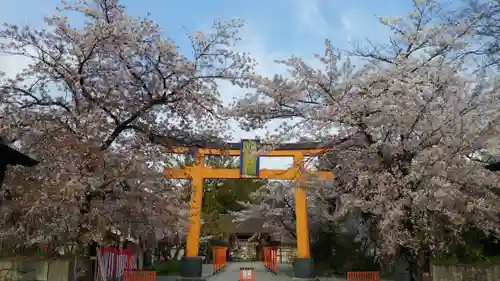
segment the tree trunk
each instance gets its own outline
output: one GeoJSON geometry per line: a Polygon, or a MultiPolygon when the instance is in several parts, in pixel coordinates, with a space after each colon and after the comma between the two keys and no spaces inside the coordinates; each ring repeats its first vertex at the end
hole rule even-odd
{"type": "Polygon", "coordinates": [[[395,270],[394,281],[422,281],[423,273],[422,269],[423,265],[415,256],[412,252],[407,249],[402,249],[400,253],[399,257],[395,265],[395,270]]]}
{"type": "Polygon", "coordinates": [[[176,250],[172,258],[172,260],[179,260],[180,256],[180,254],[181,250],[185,248],[185,245],[180,245],[176,247],[176,250]]]}
{"type": "Polygon", "coordinates": [[[171,255],[170,251],[171,252],[169,247],[165,245],[165,246],[160,249],[160,254],[165,262],[169,261],[171,259],[170,255],[171,255]]]}
{"type": "Polygon", "coordinates": [[[153,254],[151,249],[147,248],[143,253],[143,268],[149,269],[150,268],[153,266],[152,255],[153,254]]]}

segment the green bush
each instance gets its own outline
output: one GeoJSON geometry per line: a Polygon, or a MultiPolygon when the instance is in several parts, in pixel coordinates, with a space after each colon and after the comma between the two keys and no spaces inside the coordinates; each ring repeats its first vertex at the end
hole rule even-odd
{"type": "Polygon", "coordinates": [[[158,276],[174,275],[178,275],[180,272],[180,260],[170,260],[170,261],[154,264],[151,269],[155,271],[158,276]]]}
{"type": "Polygon", "coordinates": [[[434,256],[431,262],[436,265],[445,265],[468,264],[476,265],[499,264],[500,262],[500,244],[496,238],[487,235],[476,229],[472,228],[462,233],[462,241],[453,243],[448,252],[439,253],[434,256]]]}
{"type": "Polygon", "coordinates": [[[316,236],[316,238],[311,247],[311,251],[315,260],[316,273],[319,275],[343,275],[347,271],[355,271],[359,270],[364,271],[377,271],[381,268],[376,261],[374,256],[370,255],[363,246],[361,242],[355,240],[355,236],[344,233],[333,227],[328,228],[324,227],[316,236]]]}
{"type": "Polygon", "coordinates": [[[452,256],[452,257],[443,258],[441,257],[437,257],[433,258],[432,263],[432,264],[437,265],[461,265],[459,264],[468,265],[496,265],[500,264],[500,257],[496,256],[492,257],[484,256],[480,256],[472,257],[468,259],[461,259],[452,256]]]}

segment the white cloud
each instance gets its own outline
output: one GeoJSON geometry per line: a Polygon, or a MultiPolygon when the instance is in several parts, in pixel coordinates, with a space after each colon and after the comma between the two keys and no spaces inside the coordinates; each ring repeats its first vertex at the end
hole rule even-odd
{"type": "Polygon", "coordinates": [[[369,10],[346,8],[339,16],[343,38],[346,38],[348,42],[366,43],[365,39],[369,39],[373,42],[378,43],[386,43],[387,39],[390,34],[390,30],[383,26],[379,21],[375,13],[369,10]]]}
{"type": "Polygon", "coordinates": [[[0,54],[0,72],[2,72],[6,74],[7,76],[12,77],[17,71],[15,68],[15,62],[9,56],[4,54],[0,54]]]}
{"type": "MultiPolygon", "coordinates": [[[[266,44],[264,33],[257,28],[247,25],[241,31],[240,35],[243,39],[240,44],[236,47],[236,51],[249,53],[257,61],[258,65],[255,71],[260,74],[266,76],[272,76],[275,74],[283,74],[287,71],[285,67],[274,62],[276,59],[286,59],[290,54],[278,51],[274,51],[276,46],[273,47],[266,44]]],[[[268,131],[273,131],[278,128],[281,122],[277,121],[270,122],[265,128],[248,132],[243,130],[236,121],[232,120],[230,122],[231,137],[230,141],[238,142],[242,139],[263,139],[268,131]]],[[[219,83],[219,88],[223,100],[226,105],[234,99],[244,96],[250,89],[244,89],[234,86],[227,82],[223,81],[219,83]]],[[[269,158],[262,158],[262,168],[286,169],[290,165],[287,161],[279,157],[269,158]]]]}
{"type": "Polygon", "coordinates": [[[343,30],[346,33],[348,42],[349,41],[352,41],[353,35],[355,35],[356,31],[356,27],[348,14],[343,14],[341,17],[341,22],[343,30]]]}
{"type": "MultiPolygon", "coordinates": [[[[289,55],[284,53],[276,52],[271,51],[269,46],[266,43],[262,32],[250,25],[246,25],[240,32],[240,35],[243,40],[236,47],[236,51],[248,53],[254,58],[255,58],[258,64],[255,70],[258,73],[265,76],[271,76],[277,73],[284,73],[286,69],[273,61],[277,59],[284,59],[289,55]]],[[[222,98],[225,104],[230,104],[233,100],[244,96],[248,92],[253,90],[249,89],[243,89],[233,85],[225,81],[218,82],[222,98]]],[[[246,139],[263,138],[266,133],[266,129],[262,129],[249,132],[242,130],[236,121],[231,121],[232,139],[231,141],[238,141],[241,139],[246,139]]],[[[267,127],[267,129],[272,130],[280,124],[274,123],[267,127]]]]}
{"type": "Polygon", "coordinates": [[[341,21],[343,28],[346,32],[350,32],[354,30],[354,25],[351,19],[348,15],[345,14],[341,16],[341,21]]]}
{"type": "MultiPolygon", "coordinates": [[[[288,54],[272,51],[271,51],[269,45],[268,47],[261,32],[259,32],[257,28],[255,28],[250,25],[246,25],[240,32],[240,36],[242,39],[236,47],[236,51],[242,53],[246,53],[253,57],[258,63],[255,72],[261,75],[267,76],[271,76],[277,73],[284,73],[285,69],[283,66],[273,62],[277,59],[285,59],[290,55],[288,54]]],[[[219,82],[221,95],[223,100],[226,104],[230,103],[235,98],[242,97],[249,89],[242,89],[224,81],[220,83],[219,82]]]]}
{"type": "Polygon", "coordinates": [[[355,37],[356,39],[357,33],[356,26],[352,19],[351,15],[347,13],[343,13],[340,17],[340,20],[342,28],[342,33],[345,34],[346,41],[350,43],[352,42],[355,37]]]}
{"type": "Polygon", "coordinates": [[[0,72],[2,72],[6,73],[7,77],[13,77],[23,69],[27,67],[31,60],[25,57],[9,55],[0,53],[0,72]]]}
{"type": "MultiPolygon", "coordinates": [[[[27,23],[28,18],[32,20],[33,13],[38,15],[38,5],[33,6],[25,4],[33,4],[31,3],[22,3],[14,1],[4,0],[0,0],[0,18],[3,20],[0,20],[0,24],[3,24],[4,21],[13,24],[23,24],[27,23]],[[25,11],[24,7],[32,7],[26,11],[25,11]],[[24,11],[19,13],[18,11],[24,11]]],[[[23,69],[28,66],[31,60],[25,57],[21,56],[16,56],[0,53],[0,72],[5,72],[8,77],[13,77],[23,69]]],[[[0,43],[4,43],[5,40],[0,39],[0,43]]]]}
{"type": "Polygon", "coordinates": [[[326,38],[328,34],[328,25],[327,21],[321,12],[324,0],[293,0],[293,4],[295,15],[298,21],[299,32],[303,32],[322,38],[326,38]]]}

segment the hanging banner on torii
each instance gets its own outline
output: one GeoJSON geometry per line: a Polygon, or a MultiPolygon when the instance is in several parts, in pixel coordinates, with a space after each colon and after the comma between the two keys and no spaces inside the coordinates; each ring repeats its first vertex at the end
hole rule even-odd
{"type": "Polygon", "coordinates": [[[259,162],[260,158],[258,154],[259,141],[255,140],[242,140],[240,150],[240,177],[245,178],[257,178],[259,175],[259,169],[260,171],[259,162]]]}

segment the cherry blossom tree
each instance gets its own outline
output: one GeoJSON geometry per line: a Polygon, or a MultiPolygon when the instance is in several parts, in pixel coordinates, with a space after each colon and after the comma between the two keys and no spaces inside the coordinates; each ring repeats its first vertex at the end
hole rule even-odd
{"type": "Polygon", "coordinates": [[[282,120],[283,124],[275,133],[275,137],[293,138],[299,135],[321,142],[329,149],[322,161],[327,161],[337,176],[335,183],[336,200],[334,212],[324,212],[325,217],[336,220],[349,214],[363,214],[372,217],[374,234],[378,237],[378,255],[383,256],[401,255],[412,263],[422,266],[422,261],[418,259],[423,253],[445,250],[451,241],[458,241],[463,230],[471,226],[500,237],[498,176],[487,170],[475,159],[486,153],[497,153],[499,128],[498,86],[494,80],[465,75],[467,66],[457,55],[467,46],[471,25],[465,23],[456,25],[437,23],[434,19],[440,8],[434,1],[414,1],[414,10],[405,18],[384,18],[380,21],[394,32],[389,46],[362,50],[356,48],[350,53],[367,58],[365,66],[355,67],[337,51],[330,42],[326,41],[324,54],[316,56],[320,66],[309,64],[297,57],[277,62],[288,67],[288,75],[277,75],[272,78],[254,76],[256,90],[237,102],[230,112],[235,116],[240,116],[243,125],[249,129],[258,128],[273,120],[282,120]]]}
{"type": "Polygon", "coordinates": [[[44,240],[79,241],[100,240],[103,228],[112,226],[124,230],[133,229],[140,235],[142,231],[154,231],[160,236],[178,231],[172,229],[184,225],[178,218],[184,216],[181,199],[172,185],[162,183],[161,169],[155,166],[164,160],[166,151],[174,145],[195,145],[221,136],[226,123],[220,116],[221,104],[215,79],[221,79],[244,86],[254,63],[251,58],[232,51],[233,43],[238,41],[237,30],[241,25],[241,21],[217,22],[209,33],[195,32],[189,35],[192,45],[192,54],[188,56],[182,53],[174,42],[163,38],[159,26],[147,18],[135,18],[127,15],[125,7],[116,0],[64,1],[54,15],[45,18],[46,27],[41,29],[5,24],[0,30],[0,53],[28,58],[31,63],[13,77],[0,76],[0,133],[21,149],[41,162],[37,168],[30,170],[15,169],[8,178],[7,188],[9,195],[4,209],[3,236],[29,245],[44,240]],[[74,21],[83,17],[83,23],[74,21]]]}
{"type": "Polygon", "coordinates": [[[48,242],[54,251],[69,245],[78,247],[94,241],[101,242],[105,233],[116,229],[126,236],[145,237],[152,232],[158,239],[172,234],[173,231],[182,231],[185,223],[186,204],[175,190],[175,186],[168,185],[157,170],[149,167],[141,167],[140,163],[145,163],[149,160],[138,152],[128,151],[129,158],[117,155],[117,151],[99,154],[92,154],[91,150],[71,135],[63,135],[51,130],[24,145],[35,147],[31,153],[41,160],[42,166],[36,169],[14,169],[8,178],[6,194],[2,203],[2,241],[9,241],[14,250],[22,246],[48,242]]]}
{"type": "MultiPolygon", "coordinates": [[[[232,213],[235,217],[235,221],[244,221],[251,218],[266,218],[265,227],[269,227],[283,229],[291,237],[296,238],[294,191],[295,184],[291,182],[281,181],[272,181],[250,194],[251,201],[245,202],[239,202],[245,209],[241,211],[232,213]]],[[[311,182],[307,186],[310,192],[308,197],[309,217],[309,224],[313,232],[328,220],[326,220],[322,210],[328,207],[328,199],[332,198],[331,189],[324,188],[328,183],[321,185],[316,185],[317,181],[311,182]]]]}
{"type": "Polygon", "coordinates": [[[26,26],[4,25],[0,33],[1,43],[0,50],[5,54],[28,57],[32,63],[12,79],[6,79],[2,82],[3,102],[10,106],[4,109],[4,118],[19,120],[35,109],[53,113],[74,135],[93,136],[95,144],[104,150],[117,141],[126,132],[132,134],[125,140],[139,146],[144,138],[154,143],[166,146],[219,136],[223,124],[218,115],[221,105],[215,79],[224,79],[244,86],[246,74],[252,69],[253,59],[230,50],[237,38],[236,30],[242,25],[240,21],[216,22],[212,33],[195,32],[191,36],[193,58],[187,58],[174,43],[161,37],[160,27],[147,18],[134,18],[127,15],[124,7],[116,0],[97,0],[92,1],[73,1],[69,4],[65,3],[54,16],[45,18],[46,28],[38,30],[26,26]],[[69,12],[80,14],[85,20],[81,28],[74,28],[70,23],[69,12]],[[84,121],[95,126],[82,126],[84,121]],[[81,131],[81,126],[89,131],[81,131]]]}
{"type": "Polygon", "coordinates": [[[478,72],[489,74],[498,75],[499,63],[500,43],[498,37],[500,30],[500,26],[498,22],[500,18],[500,2],[496,0],[464,0],[459,2],[459,6],[451,10],[450,17],[459,21],[471,21],[474,23],[472,31],[473,40],[474,44],[463,54],[472,59],[474,63],[472,68],[478,72]]]}

